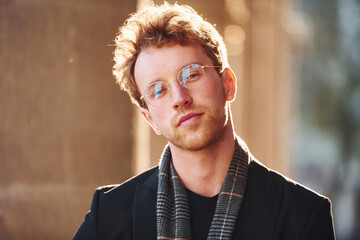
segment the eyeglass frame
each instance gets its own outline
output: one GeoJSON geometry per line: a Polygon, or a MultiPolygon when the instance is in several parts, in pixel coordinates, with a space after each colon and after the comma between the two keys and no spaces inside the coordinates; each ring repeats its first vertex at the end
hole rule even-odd
{"type": "MultiPolygon", "coordinates": [[[[216,66],[202,65],[195,63],[191,64],[190,64],[180,69],[178,73],[176,78],[179,83],[183,88],[188,89],[192,89],[192,90],[200,88],[203,84],[204,84],[205,80],[202,84],[195,88],[189,88],[184,86],[180,80],[179,76],[183,70],[193,65],[198,65],[202,70],[204,74],[203,78],[205,79],[206,74],[205,69],[206,68],[212,67],[215,68],[221,68],[221,66],[216,66]]],[[[140,96],[140,100],[145,102],[154,107],[158,107],[163,105],[169,100],[170,96],[170,93],[169,96],[163,103],[159,105],[151,104],[147,99],[144,94],[146,93],[150,86],[151,86],[156,83],[161,82],[167,85],[168,85],[170,91],[171,86],[168,82],[162,81],[155,81],[147,86],[145,90],[143,95],[140,96]]],[[[218,72],[219,75],[222,72],[218,72]]]]}

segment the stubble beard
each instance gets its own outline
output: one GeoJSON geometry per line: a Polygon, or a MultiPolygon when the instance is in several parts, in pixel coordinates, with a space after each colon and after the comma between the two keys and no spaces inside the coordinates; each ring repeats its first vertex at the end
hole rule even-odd
{"type": "Polygon", "coordinates": [[[188,151],[199,151],[204,149],[208,147],[221,139],[225,133],[225,128],[228,123],[229,119],[229,115],[227,106],[225,106],[223,112],[219,113],[214,110],[210,111],[208,115],[203,117],[206,119],[201,119],[200,123],[188,128],[186,131],[174,131],[173,134],[168,134],[172,136],[165,136],[170,143],[181,149],[188,151]]]}

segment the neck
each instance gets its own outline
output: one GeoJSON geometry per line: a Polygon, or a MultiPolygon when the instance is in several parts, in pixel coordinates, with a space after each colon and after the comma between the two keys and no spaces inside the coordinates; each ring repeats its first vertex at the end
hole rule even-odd
{"type": "Polygon", "coordinates": [[[235,140],[231,119],[225,127],[222,136],[209,146],[199,151],[190,151],[179,148],[170,143],[173,164],[181,180],[186,188],[194,192],[203,196],[212,197],[219,193],[223,184],[235,150],[235,140]]]}

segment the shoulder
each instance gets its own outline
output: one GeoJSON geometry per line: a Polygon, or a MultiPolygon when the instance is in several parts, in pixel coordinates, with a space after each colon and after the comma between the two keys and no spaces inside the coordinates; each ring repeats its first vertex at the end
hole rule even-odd
{"type": "Polygon", "coordinates": [[[86,214],[84,222],[82,223],[75,236],[74,239],[78,240],[83,239],[89,240],[98,239],[98,235],[103,239],[113,239],[115,235],[117,239],[133,239],[133,232],[134,206],[136,203],[136,192],[138,188],[142,189],[142,192],[150,193],[145,198],[146,200],[151,199],[152,194],[151,192],[156,191],[157,185],[158,168],[155,167],[151,169],[137,176],[136,176],[121,184],[103,186],[96,189],[93,198],[90,211],[86,214]]]}
{"type": "Polygon", "coordinates": [[[158,167],[154,167],[139,175],[132,178],[121,184],[117,185],[109,185],[100,187],[96,190],[93,202],[93,204],[96,203],[100,209],[98,212],[99,216],[99,219],[131,219],[133,215],[133,205],[135,204],[136,192],[138,188],[144,189],[144,186],[152,191],[156,191],[157,185],[158,167]],[[98,198],[95,200],[95,196],[98,198]]]}
{"type": "Polygon", "coordinates": [[[101,197],[110,198],[114,197],[115,196],[120,196],[122,197],[131,196],[135,193],[136,189],[136,187],[140,184],[145,184],[154,189],[154,191],[157,186],[157,179],[158,167],[156,166],[136,176],[135,176],[120,184],[108,185],[102,186],[97,188],[96,191],[101,197]]]}
{"type": "Polygon", "coordinates": [[[265,166],[257,160],[252,159],[249,166],[249,170],[248,185],[252,186],[265,188],[265,190],[271,191],[282,192],[283,198],[297,202],[302,201],[311,202],[315,201],[315,202],[323,200],[328,198],[283,175],[265,166]]]}
{"type": "MultiPolygon", "coordinates": [[[[256,223],[264,223],[262,231],[281,239],[291,239],[301,237],[306,237],[303,239],[333,239],[333,227],[331,209],[331,203],[328,198],[316,192],[277,172],[266,167],[256,160],[252,159],[249,166],[248,179],[246,191],[244,196],[241,221],[245,224],[249,224],[256,225],[256,223]]],[[[245,234],[257,234],[253,231],[245,234]]],[[[251,226],[244,231],[250,231],[251,226]]]]}

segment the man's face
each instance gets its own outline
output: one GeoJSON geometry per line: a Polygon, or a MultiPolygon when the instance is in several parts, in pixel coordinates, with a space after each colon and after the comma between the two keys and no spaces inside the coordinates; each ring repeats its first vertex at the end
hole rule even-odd
{"type": "Polygon", "coordinates": [[[224,78],[219,76],[215,68],[204,68],[205,72],[205,76],[204,83],[198,89],[185,89],[177,80],[177,74],[183,68],[191,64],[195,64],[213,66],[211,59],[207,56],[203,48],[199,45],[192,45],[184,46],[177,45],[169,47],[167,46],[161,48],[151,47],[142,50],[138,57],[135,67],[134,74],[139,91],[143,95],[146,88],[152,83],[158,81],[168,82],[170,89],[170,96],[165,104],[158,106],[153,106],[148,103],[148,109],[141,108],[141,110],[146,119],[158,134],[163,134],[166,139],[172,144],[184,150],[200,150],[210,145],[222,136],[225,127],[228,121],[227,103],[226,105],[227,96],[226,92],[228,87],[224,78]]]}

